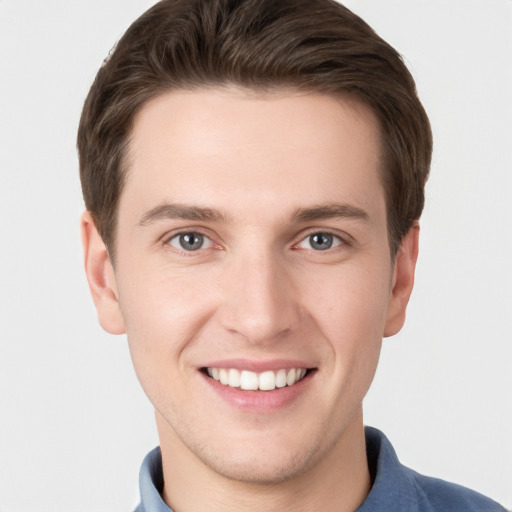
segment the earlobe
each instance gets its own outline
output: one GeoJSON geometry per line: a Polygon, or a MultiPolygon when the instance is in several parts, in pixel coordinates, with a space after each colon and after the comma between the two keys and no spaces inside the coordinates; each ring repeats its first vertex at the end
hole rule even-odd
{"type": "Polygon", "coordinates": [[[81,219],[81,231],[84,254],[84,264],[88,282],[92,297],[97,310],[100,325],[108,332],[112,334],[125,334],[125,327],[119,304],[116,279],[107,249],[100,235],[90,212],[85,211],[81,219]]]}
{"type": "Polygon", "coordinates": [[[415,269],[418,255],[419,245],[419,223],[416,221],[402,240],[395,259],[393,279],[391,294],[389,302],[383,336],[386,337],[392,336],[400,331],[405,321],[406,310],[413,287],[414,283],[415,269]]]}

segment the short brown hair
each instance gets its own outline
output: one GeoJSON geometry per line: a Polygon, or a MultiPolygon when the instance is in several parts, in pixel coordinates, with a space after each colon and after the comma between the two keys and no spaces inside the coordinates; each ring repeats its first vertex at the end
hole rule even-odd
{"type": "Polygon", "coordinates": [[[78,145],[82,188],[85,202],[112,257],[114,253],[118,203],[127,169],[125,158],[135,115],[148,100],[167,91],[211,86],[234,85],[256,90],[282,87],[330,94],[353,93],[372,108],[380,121],[383,151],[383,178],[387,208],[388,235],[391,253],[395,255],[401,240],[416,219],[420,217],[424,203],[424,187],[428,176],[432,149],[432,139],[429,121],[417,95],[413,79],[398,53],[357,16],[334,0],[163,0],[151,8],[131,25],[99,70],[85,102],[78,132],[78,145]]]}

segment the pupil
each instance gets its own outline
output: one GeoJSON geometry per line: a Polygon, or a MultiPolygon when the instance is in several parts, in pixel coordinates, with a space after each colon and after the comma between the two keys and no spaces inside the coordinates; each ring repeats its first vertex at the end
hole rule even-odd
{"type": "Polygon", "coordinates": [[[180,243],[183,248],[187,250],[196,250],[200,249],[203,243],[203,236],[197,233],[188,233],[180,235],[180,243]]]}
{"type": "Polygon", "coordinates": [[[310,243],[312,248],[319,250],[325,250],[329,249],[332,245],[333,241],[333,237],[331,235],[323,233],[318,233],[310,236],[310,243]]]}

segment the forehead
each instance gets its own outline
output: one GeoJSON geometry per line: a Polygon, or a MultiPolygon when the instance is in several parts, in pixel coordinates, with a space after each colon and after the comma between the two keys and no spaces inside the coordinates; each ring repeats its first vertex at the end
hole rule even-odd
{"type": "Polygon", "coordinates": [[[195,204],[227,210],[236,215],[257,207],[277,211],[277,204],[284,211],[312,205],[347,201],[368,209],[383,204],[383,189],[380,177],[380,137],[378,121],[369,107],[352,97],[336,97],[315,93],[280,91],[265,93],[236,89],[218,89],[166,92],[147,103],[136,117],[130,141],[127,178],[120,202],[120,215],[135,214],[164,202],[195,204]]]}

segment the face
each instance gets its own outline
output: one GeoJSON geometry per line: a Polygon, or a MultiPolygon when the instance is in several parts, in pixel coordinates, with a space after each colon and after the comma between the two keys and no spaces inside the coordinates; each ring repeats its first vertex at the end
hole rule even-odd
{"type": "Polygon", "coordinates": [[[112,333],[127,333],[134,366],[143,388],[156,409],[160,440],[185,458],[196,459],[217,473],[241,480],[266,482],[286,480],[318,464],[339,447],[351,428],[361,428],[361,403],[375,373],[382,338],[399,330],[412,284],[417,235],[409,235],[395,262],[391,261],[387,236],[385,199],[381,179],[379,126],[372,112],[357,100],[323,95],[278,92],[263,94],[234,89],[207,89],[193,92],[171,92],[154,99],[143,108],[136,119],[130,145],[128,177],[120,199],[115,272],[92,223],[85,217],[86,266],[102,325],[112,333]]]}

